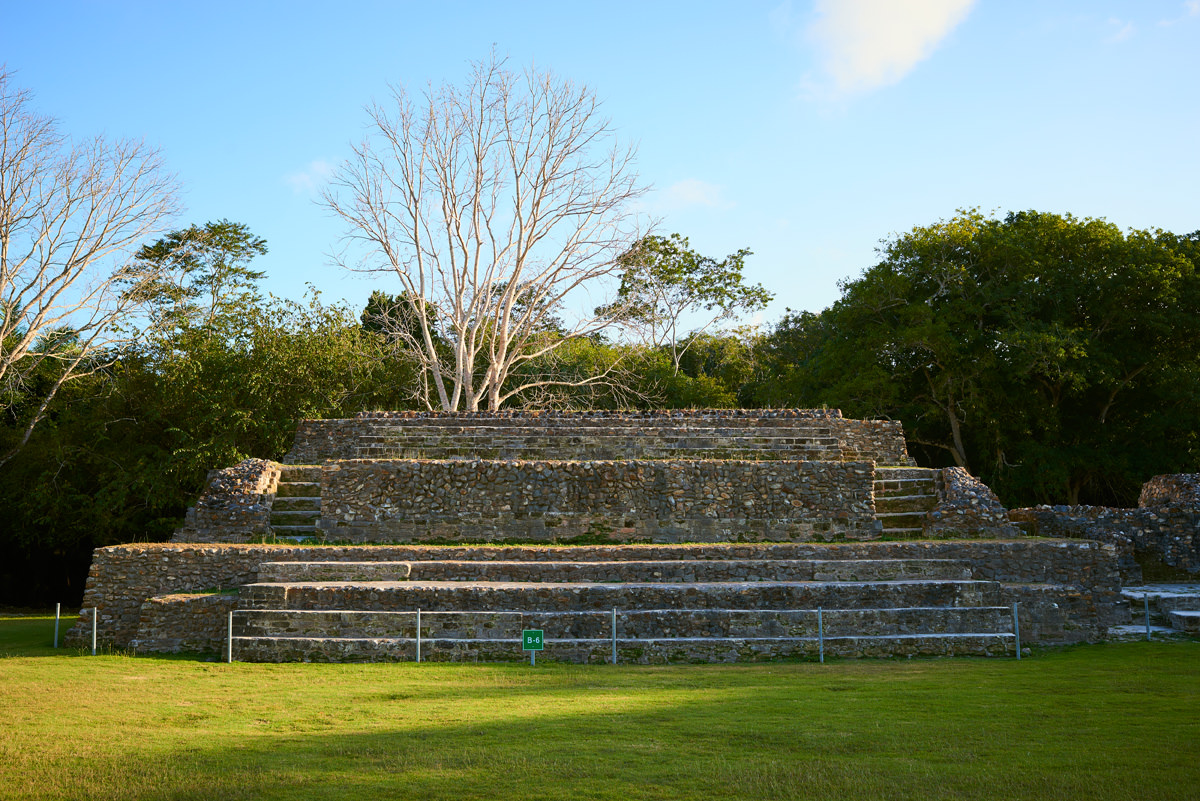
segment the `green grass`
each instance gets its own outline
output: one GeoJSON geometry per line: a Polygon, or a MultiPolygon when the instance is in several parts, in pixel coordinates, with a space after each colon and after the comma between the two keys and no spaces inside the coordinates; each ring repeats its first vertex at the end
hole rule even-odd
{"type": "Polygon", "coordinates": [[[1200,642],[1128,643],[1052,650],[1027,659],[947,659],[723,666],[653,667],[399,664],[279,665],[205,663],[191,658],[139,658],[51,649],[53,618],[0,618],[0,798],[241,799],[533,798],[538,799],[1054,799],[1195,799],[1200,792],[1200,642]]]}

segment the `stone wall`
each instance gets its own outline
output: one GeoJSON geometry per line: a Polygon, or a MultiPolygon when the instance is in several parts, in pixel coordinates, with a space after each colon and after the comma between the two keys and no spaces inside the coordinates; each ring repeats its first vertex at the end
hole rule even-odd
{"type": "Polygon", "coordinates": [[[1016,537],[1020,532],[1012,524],[1005,508],[991,489],[959,466],[942,469],[938,484],[938,501],[936,507],[928,513],[925,535],[936,538],[963,537],[1016,537]]]}
{"type": "Polygon", "coordinates": [[[1200,472],[1190,474],[1171,474],[1155,476],[1145,483],[1139,496],[1139,507],[1144,508],[1162,506],[1178,506],[1200,510],[1200,472]]]}
{"type": "Polygon", "coordinates": [[[184,526],[176,532],[171,540],[177,542],[222,542],[243,540],[269,534],[271,509],[281,471],[279,463],[260,459],[247,459],[232,467],[210,471],[207,484],[195,506],[188,509],[184,526]]]}
{"type": "Polygon", "coordinates": [[[333,541],[370,542],[475,542],[516,541],[567,542],[608,537],[625,542],[790,541],[878,538],[872,487],[874,468],[870,462],[638,461],[553,462],[426,460],[349,460],[324,464],[321,472],[322,528],[333,541]]]}
{"type": "Polygon", "coordinates": [[[1119,566],[1125,583],[1140,584],[1144,577],[1138,559],[1148,558],[1193,574],[1200,573],[1200,509],[1174,506],[1128,509],[1087,506],[1039,506],[1032,508],[1010,510],[1009,515],[1014,522],[1022,523],[1029,532],[1037,536],[1088,539],[1110,544],[1115,547],[1119,556],[1119,566]]]}
{"type": "Polygon", "coordinates": [[[1143,582],[1142,561],[1149,560],[1192,574],[1200,574],[1200,474],[1169,474],[1152,477],[1141,489],[1138,508],[1131,509],[1087,506],[1040,506],[1009,511],[1011,520],[1021,523],[1028,532],[1040,536],[1090,539],[1110,544],[1116,548],[1121,572],[1126,584],[1135,584],[1143,582]]]}
{"type": "MultiPolygon", "coordinates": [[[[257,581],[259,565],[265,562],[310,561],[383,561],[464,560],[532,561],[568,558],[578,561],[699,559],[955,559],[969,563],[975,578],[1027,586],[1009,589],[1026,593],[1030,606],[1022,620],[1022,634],[1028,641],[1075,642],[1102,636],[1103,628],[1121,621],[1120,586],[1114,547],[1085,540],[968,540],[818,544],[717,544],[701,546],[658,545],[559,547],[515,547],[205,545],[172,543],[118,545],[95,550],[82,607],[99,609],[98,639],[103,646],[130,647],[135,639],[144,647],[177,639],[179,649],[219,651],[223,617],[238,596],[195,595],[178,598],[179,594],[233,589],[257,581]],[[1039,582],[1071,587],[1071,608],[1055,610],[1039,582]]],[[[90,611],[68,633],[66,643],[79,646],[90,642],[90,611]]]]}
{"type": "Polygon", "coordinates": [[[143,653],[190,653],[221,652],[227,641],[229,613],[237,608],[239,599],[236,594],[207,593],[203,594],[171,594],[149,598],[141,605],[136,635],[128,645],[136,651],[143,653]]]}
{"type": "Polygon", "coordinates": [[[330,460],[365,458],[599,459],[718,458],[747,459],[872,460],[885,464],[910,465],[900,422],[843,419],[839,410],[791,410],[683,410],[652,412],[536,412],[526,411],[459,413],[394,412],[364,413],[353,419],[301,421],[292,449],[283,461],[292,464],[316,464],[330,460]]]}

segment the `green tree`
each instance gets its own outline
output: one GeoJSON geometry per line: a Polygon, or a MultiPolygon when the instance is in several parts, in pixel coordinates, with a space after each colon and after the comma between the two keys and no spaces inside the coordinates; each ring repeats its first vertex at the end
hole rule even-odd
{"type": "Polygon", "coordinates": [[[30,94],[11,85],[9,74],[0,67],[0,467],[13,457],[29,440],[36,426],[44,420],[57,394],[72,380],[84,380],[129,346],[128,321],[140,312],[132,294],[121,290],[155,280],[156,275],[128,262],[129,251],[175,212],[174,181],[164,173],[158,153],[144,144],[96,137],[73,142],[61,132],[57,121],[34,110],[30,94]]]}
{"type": "Polygon", "coordinates": [[[156,278],[133,287],[128,291],[138,294],[151,308],[155,324],[169,329],[197,325],[213,331],[228,327],[227,322],[243,318],[241,311],[262,301],[257,284],[265,276],[264,272],[251,269],[249,265],[253,259],[267,253],[267,241],[254,235],[246,225],[222,220],[175,231],[137,251],[136,258],[156,278]]]}
{"type": "MultiPolygon", "coordinates": [[[[120,352],[96,372],[65,387],[28,444],[7,466],[0,498],[0,604],[78,600],[92,548],[120,542],[167,539],[201,488],[208,470],[234,463],[247,456],[279,458],[288,450],[298,418],[346,416],[366,408],[404,408],[405,400],[396,389],[415,380],[410,369],[388,357],[386,338],[361,326],[357,313],[343,305],[325,305],[314,291],[303,303],[263,296],[256,285],[261,273],[250,269],[246,260],[237,279],[223,281],[217,293],[167,295],[158,306],[158,321],[139,349],[120,352]]],[[[230,263],[220,251],[232,243],[207,240],[214,253],[194,254],[200,264],[230,263]]],[[[230,227],[248,235],[231,242],[260,242],[241,226],[230,227]]],[[[213,271],[207,266],[192,270],[191,277],[202,279],[213,271]]],[[[49,372],[38,381],[54,381],[49,372]]]]}
{"type": "Polygon", "coordinates": [[[858,279],[842,284],[843,298],[820,314],[789,314],[766,339],[765,356],[779,375],[774,384],[757,388],[757,399],[807,405],[834,404],[855,415],[901,418],[915,452],[928,463],[948,461],[978,472],[1011,503],[1084,501],[1129,504],[1148,475],[1194,466],[1200,422],[1197,380],[1200,348],[1200,276],[1197,272],[1197,234],[1181,236],[1161,231],[1123,231],[1106,221],[1034,212],[1011,213],[999,220],[968,210],[950,220],[916,228],[882,246],[881,261],[858,279]]]}
{"type": "Polygon", "coordinates": [[[774,296],[760,285],[746,285],[743,281],[744,260],[752,251],[743,248],[719,261],[690,249],[688,239],[676,233],[666,237],[651,234],[643,238],[621,256],[622,274],[617,300],[603,310],[618,314],[621,326],[636,333],[643,342],[653,347],[664,348],[669,355],[674,374],[679,374],[681,358],[695,342],[715,325],[762,310],[774,296]],[[696,326],[687,330],[681,327],[690,321],[696,326]]]}

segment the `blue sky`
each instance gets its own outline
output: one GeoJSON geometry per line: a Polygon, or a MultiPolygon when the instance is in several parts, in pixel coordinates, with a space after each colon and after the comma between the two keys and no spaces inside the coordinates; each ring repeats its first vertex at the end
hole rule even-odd
{"type": "Polygon", "coordinates": [[[223,218],[243,222],[269,241],[270,253],[258,262],[274,294],[299,299],[308,283],[359,306],[379,282],[330,266],[342,229],[315,201],[321,183],[366,129],[365,103],[386,98],[389,84],[458,83],[494,47],[517,67],[533,64],[593,88],[618,131],[638,146],[638,172],[654,189],[644,200],[646,212],[661,218],[660,233],[682,232],[700,252],[717,257],[749,246],[748,277],[777,293],[762,322],[776,321],[785,308],[819,310],[838,297],[837,282],[872,265],[879,240],[975,206],[991,211],[1030,209],[1106,218],[1122,227],[1200,230],[1200,0],[828,0],[756,3],[484,2],[56,2],[0,0],[0,62],[69,133],[141,138],[159,147],[183,188],[180,226],[223,218]]]}

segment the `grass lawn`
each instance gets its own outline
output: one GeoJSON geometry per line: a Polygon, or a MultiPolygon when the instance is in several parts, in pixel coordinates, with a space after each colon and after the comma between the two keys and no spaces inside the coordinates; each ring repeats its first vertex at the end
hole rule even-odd
{"type": "Polygon", "coordinates": [[[439,664],[281,665],[207,663],[191,658],[137,658],[121,654],[97,656],[51,648],[53,618],[0,618],[0,798],[277,799],[504,798],[563,799],[1053,799],[1200,799],[1200,642],[1126,643],[1048,651],[1026,659],[937,659],[725,666],[645,667],[439,664]]]}

